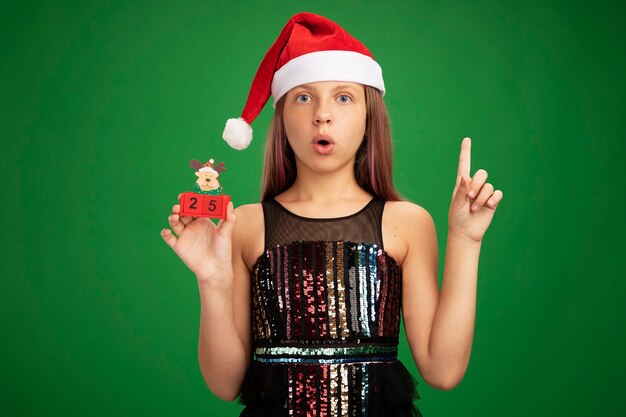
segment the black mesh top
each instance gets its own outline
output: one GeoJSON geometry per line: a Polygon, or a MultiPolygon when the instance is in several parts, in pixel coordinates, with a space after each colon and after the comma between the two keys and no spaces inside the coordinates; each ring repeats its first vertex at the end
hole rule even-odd
{"type": "Polygon", "coordinates": [[[382,240],[382,215],[385,203],[384,199],[374,197],[367,205],[357,212],[347,216],[331,218],[313,218],[303,217],[291,212],[274,199],[269,199],[262,202],[265,218],[265,249],[272,248],[280,244],[288,243],[296,241],[330,241],[340,239],[345,241],[375,243],[379,248],[384,249],[382,240]]]}

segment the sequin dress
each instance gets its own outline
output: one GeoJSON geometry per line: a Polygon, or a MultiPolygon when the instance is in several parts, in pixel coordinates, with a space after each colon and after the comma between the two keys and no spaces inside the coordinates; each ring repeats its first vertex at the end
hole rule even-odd
{"type": "Polygon", "coordinates": [[[422,416],[413,401],[418,399],[417,381],[397,358],[401,303],[401,270],[396,262],[383,248],[381,223],[385,200],[374,197],[363,209],[349,216],[329,219],[317,219],[302,217],[290,212],[274,199],[262,201],[265,226],[265,250],[253,267],[251,275],[253,349],[255,356],[243,382],[239,403],[245,406],[240,417],[282,416],[309,417],[344,416],[367,417],[422,416]]]}

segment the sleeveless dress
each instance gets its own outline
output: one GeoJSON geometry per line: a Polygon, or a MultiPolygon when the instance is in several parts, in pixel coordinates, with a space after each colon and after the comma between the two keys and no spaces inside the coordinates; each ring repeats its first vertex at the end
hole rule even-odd
{"type": "Polygon", "coordinates": [[[254,357],[246,374],[238,400],[245,406],[240,417],[307,416],[323,417],[348,416],[368,417],[423,416],[413,401],[419,399],[417,381],[397,358],[397,352],[401,307],[401,270],[395,260],[384,251],[382,239],[382,216],[385,200],[374,197],[363,209],[349,216],[328,219],[306,218],[289,211],[274,199],[262,201],[265,227],[265,251],[257,260],[251,271],[251,314],[254,357]]]}

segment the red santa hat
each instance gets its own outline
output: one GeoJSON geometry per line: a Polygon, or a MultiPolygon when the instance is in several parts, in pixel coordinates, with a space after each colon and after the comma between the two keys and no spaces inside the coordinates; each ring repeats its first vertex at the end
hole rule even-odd
{"type": "Polygon", "coordinates": [[[273,96],[273,108],[283,95],[296,86],[308,83],[322,81],[341,81],[354,82],[375,87],[384,95],[385,91],[381,68],[368,49],[364,45],[336,23],[322,16],[311,13],[302,12],[292,16],[264,57],[253,80],[246,104],[240,117],[228,119],[223,134],[223,139],[232,147],[239,150],[247,148],[252,139],[252,129],[250,125],[262,110],[270,95],[273,96]]]}
{"type": "Polygon", "coordinates": [[[219,176],[219,174],[216,170],[213,164],[215,163],[214,159],[211,159],[205,163],[202,167],[197,170],[201,172],[206,171],[207,171],[219,176]]]}

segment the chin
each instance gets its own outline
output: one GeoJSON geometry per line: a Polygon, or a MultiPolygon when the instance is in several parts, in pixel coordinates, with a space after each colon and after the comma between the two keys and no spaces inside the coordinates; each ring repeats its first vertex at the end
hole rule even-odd
{"type": "Polygon", "coordinates": [[[323,174],[329,174],[343,169],[349,164],[354,165],[354,161],[341,161],[331,155],[320,157],[316,155],[317,160],[311,161],[307,161],[297,160],[296,168],[298,165],[303,166],[307,169],[316,173],[323,174]]]}

